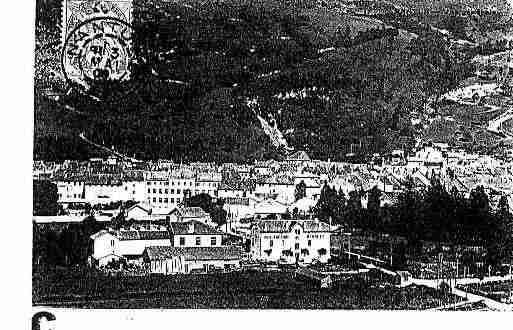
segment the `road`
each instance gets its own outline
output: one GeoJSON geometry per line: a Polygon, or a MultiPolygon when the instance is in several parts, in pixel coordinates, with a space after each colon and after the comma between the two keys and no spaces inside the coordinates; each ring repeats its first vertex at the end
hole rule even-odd
{"type": "MultiPolygon", "coordinates": [[[[455,283],[451,281],[450,285],[452,293],[458,296],[467,300],[467,302],[475,303],[478,302],[482,302],[488,307],[493,310],[502,311],[513,311],[513,304],[507,304],[496,301],[486,297],[466,292],[462,290],[455,287],[455,283]]],[[[441,280],[418,279],[412,278],[411,280],[413,284],[426,286],[432,288],[437,289],[441,280]]],[[[490,277],[486,277],[480,282],[492,282],[496,281],[509,280],[513,279],[512,275],[502,277],[498,276],[490,277]]],[[[456,284],[464,284],[477,283],[481,280],[474,278],[461,278],[463,279],[458,279],[456,284]]],[[[443,309],[451,306],[446,306],[436,309],[443,309]]]]}

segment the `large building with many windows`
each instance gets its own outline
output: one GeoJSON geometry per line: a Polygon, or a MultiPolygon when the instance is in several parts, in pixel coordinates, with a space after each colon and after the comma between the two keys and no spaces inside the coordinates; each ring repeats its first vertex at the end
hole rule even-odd
{"type": "Polygon", "coordinates": [[[330,258],[330,229],[328,224],[315,220],[262,220],[252,226],[251,231],[251,255],[255,260],[289,263],[311,263],[317,261],[324,263],[330,258]]]}

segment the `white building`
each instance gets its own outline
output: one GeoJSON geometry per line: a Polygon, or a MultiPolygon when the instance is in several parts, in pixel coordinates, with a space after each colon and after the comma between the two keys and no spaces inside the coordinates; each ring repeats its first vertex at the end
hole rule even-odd
{"type": "Polygon", "coordinates": [[[223,233],[220,231],[199,221],[194,220],[186,222],[170,222],[170,230],[172,238],[172,245],[176,247],[218,247],[222,245],[222,241],[223,233]]]}
{"type": "Polygon", "coordinates": [[[330,230],[329,225],[317,220],[263,220],[253,225],[251,229],[251,256],[256,260],[290,263],[310,263],[316,260],[325,263],[330,259],[330,230]]]}
{"type": "Polygon", "coordinates": [[[206,247],[180,247],[156,246],[154,247],[149,247],[145,250],[143,258],[148,270],[150,273],[171,274],[185,274],[196,271],[205,272],[215,269],[228,270],[239,269],[242,256],[242,251],[240,247],[234,246],[206,247]]]}
{"type": "Polygon", "coordinates": [[[176,222],[186,222],[194,220],[206,224],[210,225],[212,222],[209,214],[203,211],[203,209],[199,207],[179,207],[170,212],[167,218],[171,223],[176,222]]]}
{"type": "Polygon", "coordinates": [[[162,226],[158,227],[153,227],[149,230],[137,230],[133,229],[129,230],[103,230],[90,236],[93,241],[93,252],[91,257],[96,265],[101,266],[107,265],[110,261],[122,259],[137,263],[142,261],[141,257],[145,248],[151,246],[172,246],[171,236],[165,227],[162,226]]]}

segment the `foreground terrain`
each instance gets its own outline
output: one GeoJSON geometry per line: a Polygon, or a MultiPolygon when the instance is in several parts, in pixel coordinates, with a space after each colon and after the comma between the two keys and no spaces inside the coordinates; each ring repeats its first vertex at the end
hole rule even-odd
{"type": "Polygon", "coordinates": [[[164,276],[132,276],[108,275],[87,269],[77,270],[60,269],[41,273],[36,271],[33,275],[33,304],[60,307],[91,308],[235,308],[250,309],[254,308],[265,309],[427,309],[461,300],[425,286],[412,286],[405,288],[398,288],[361,279],[351,279],[340,282],[330,289],[321,289],[295,279],[291,273],[279,272],[253,272],[164,276]]]}

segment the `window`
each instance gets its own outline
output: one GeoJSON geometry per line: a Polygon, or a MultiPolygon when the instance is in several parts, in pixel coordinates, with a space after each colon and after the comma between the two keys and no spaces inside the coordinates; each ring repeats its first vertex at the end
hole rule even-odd
{"type": "Polygon", "coordinates": [[[184,246],[185,244],[185,237],[180,237],[179,242],[180,246],[184,246]]]}
{"type": "Polygon", "coordinates": [[[270,240],[269,245],[271,247],[273,247],[273,240],[270,240]]]}
{"type": "Polygon", "coordinates": [[[170,192],[172,194],[174,194],[174,189],[171,189],[170,192]]]}
{"type": "Polygon", "coordinates": [[[156,193],[156,189],[153,189],[153,193],[156,193]]]}
{"type": "Polygon", "coordinates": [[[174,198],[170,198],[171,203],[174,203],[175,202],[174,198]]]}
{"type": "Polygon", "coordinates": [[[164,198],[164,203],[168,203],[168,198],[164,198]]]}
{"type": "Polygon", "coordinates": [[[162,198],[157,199],[159,200],[159,203],[162,203],[162,198]]]}
{"type": "Polygon", "coordinates": [[[162,189],[159,189],[159,194],[162,194],[162,189]]]}
{"type": "Polygon", "coordinates": [[[179,189],[177,189],[177,194],[180,194],[181,192],[181,190],[179,189]]]}
{"type": "Polygon", "coordinates": [[[151,181],[150,183],[148,180],[147,185],[151,185],[151,181]]]}
{"type": "Polygon", "coordinates": [[[196,237],[195,244],[196,242],[196,246],[200,246],[201,244],[201,237],[196,237]]]}
{"type": "Polygon", "coordinates": [[[111,247],[114,247],[114,240],[111,240],[110,244],[111,242],[111,247]]]}
{"type": "Polygon", "coordinates": [[[153,202],[156,202],[156,198],[154,196],[153,198],[153,202]]]}
{"type": "Polygon", "coordinates": [[[211,245],[214,246],[216,245],[216,237],[211,237],[211,245]]]}
{"type": "Polygon", "coordinates": [[[165,194],[168,194],[168,189],[166,189],[164,190],[165,194]]]}
{"type": "Polygon", "coordinates": [[[311,240],[308,240],[308,245],[310,248],[311,244],[311,240]]]}
{"type": "Polygon", "coordinates": [[[295,250],[299,250],[299,243],[295,243],[295,250]]]}

